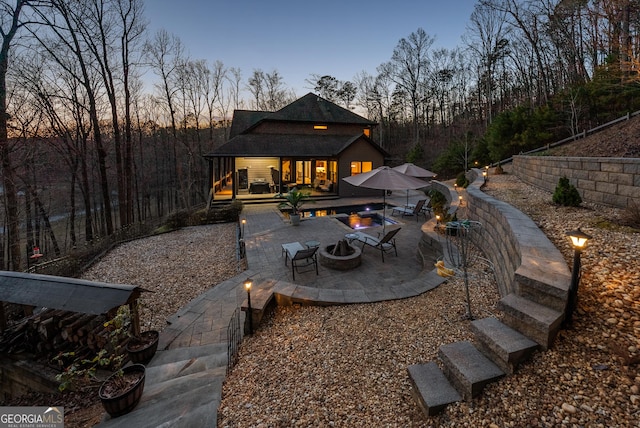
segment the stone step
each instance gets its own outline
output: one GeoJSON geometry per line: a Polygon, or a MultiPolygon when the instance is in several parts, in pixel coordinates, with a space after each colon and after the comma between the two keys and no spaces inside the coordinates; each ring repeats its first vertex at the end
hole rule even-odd
{"type": "Polygon", "coordinates": [[[182,347],[166,350],[159,350],[147,366],[148,368],[173,362],[186,360],[203,356],[209,356],[215,354],[224,354],[226,357],[227,347],[227,343],[224,342],[207,345],[182,347]]]}
{"type": "Polygon", "coordinates": [[[548,261],[543,268],[537,267],[532,267],[527,264],[522,265],[515,273],[515,278],[518,288],[518,295],[524,297],[537,303],[559,311],[564,311],[568,297],[570,282],[570,275],[564,262],[558,262],[548,261]],[[554,264],[558,266],[554,269],[554,264]]]}
{"type": "Polygon", "coordinates": [[[538,344],[524,335],[504,324],[494,317],[481,319],[472,321],[471,325],[478,343],[479,349],[504,371],[508,374],[512,374],[519,363],[530,357],[538,348],[538,344]]]}
{"type": "Polygon", "coordinates": [[[426,416],[434,416],[443,410],[448,404],[462,400],[461,396],[458,392],[451,384],[435,362],[430,362],[426,364],[418,364],[412,365],[407,368],[412,387],[412,395],[426,416]]]}
{"type": "Polygon", "coordinates": [[[203,356],[195,357],[185,360],[147,367],[146,376],[146,385],[152,385],[172,379],[193,374],[202,371],[210,370],[222,367],[226,370],[227,364],[227,355],[225,349],[224,353],[220,353],[203,356]]]}
{"type": "Polygon", "coordinates": [[[478,395],[488,383],[494,382],[504,376],[505,374],[501,369],[484,355],[468,341],[462,341],[440,346],[439,351],[439,356],[443,363],[445,374],[455,387],[462,395],[466,401],[478,395]]]}
{"type": "Polygon", "coordinates": [[[139,428],[174,427],[214,426],[217,418],[217,408],[221,399],[221,389],[225,376],[226,368],[218,368],[219,369],[205,371],[158,383],[150,386],[146,385],[140,402],[132,412],[116,418],[110,418],[107,414],[104,421],[96,427],[105,428],[123,428],[134,427],[139,428]]]}
{"type": "Polygon", "coordinates": [[[498,303],[498,308],[503,311],[504,317],[504,323],[535,341],[541,346],[543,350],[547,350],[553,342],[561,326],[564,316],[564,312],[553,309],[535,302],[526,298],[513,294],[509,294],[501,299],[498,303]]]}

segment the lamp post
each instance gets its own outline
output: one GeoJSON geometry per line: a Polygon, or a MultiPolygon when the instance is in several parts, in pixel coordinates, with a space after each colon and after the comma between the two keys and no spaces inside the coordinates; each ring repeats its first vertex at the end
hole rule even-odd
{"type": "Polygon", "coordinates": [[[579,228],[576,230],[567,232],[566,235],[570,238],[574,251],[572,274],[566,311],[565,312],[565,317],[564,324],[569,325],[572,320],[572,316],[577,306],[579,280],[581,275],[581,254],[586,246],[588,240],[592,238],[591,236],[583,232],[579,228]]]}
{"type": "Polygon", "coordinates": [[[253,316],[251,304],[251,295],[252,281],[250,278],[246,278],[248,279],[244,282],[244,286],[247,291],[247,315],[249,319],[249,334],[253,334],[253,316]]]}
{"type": "Polygon", "coordinates": [[[485,184],[487,181],[487,171],[486,169],[482,171],[483,179],[485,184]]]}
{"type": "Polygon", "coordinates": [[[245,229],[246,219],[243,218],[241,222],[242,226],[242,232],[241,236],[244,241],[245,233],[245,229]]]}

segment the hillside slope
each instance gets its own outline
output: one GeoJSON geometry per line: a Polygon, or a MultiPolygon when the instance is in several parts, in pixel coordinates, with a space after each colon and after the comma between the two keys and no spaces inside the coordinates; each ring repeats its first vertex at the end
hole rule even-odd
{"type": "Polygon", "coordinates": [[[584,139],[580,139],[576,141],[551,149],[548,154],[556,156],[575,156],[598,157],[614,157],[635,158],[640,157],[640,114],[630,119],[591,135],[584,139]]]}

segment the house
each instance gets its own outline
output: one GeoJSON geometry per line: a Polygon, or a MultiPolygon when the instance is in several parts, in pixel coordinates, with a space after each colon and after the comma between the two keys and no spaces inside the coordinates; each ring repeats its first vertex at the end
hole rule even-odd
{"type": "Polygon", "coordinates": [[[378,195],[380,191],[356,187],[345,182],[341,178],[369,171],[383,165],[385,158],[389,156],[372,138],[372,133],[377,124],[312,93],[308,94],[275,112],[238,110],[234,111],[229,141],[204,156],[210,161],[210,174],[211,192],[214,199],[246,199],[271,197],[295,187],[312,189],[312,193],[344,197],[378,195]]]}

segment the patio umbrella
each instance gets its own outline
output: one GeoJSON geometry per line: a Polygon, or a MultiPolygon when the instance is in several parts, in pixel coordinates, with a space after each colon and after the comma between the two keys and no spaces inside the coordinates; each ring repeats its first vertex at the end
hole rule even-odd
{"type": "MultiPolygon", "coordinates": [[[[402,173],[387,166],[382,166],[368,172],[343,178],[343,180],[352,185],[359,187],[384,190],[383,195],[383,217],[387,216],[386,215],[386,192],[390,190],[402,190],[415,189],[425,187],[427,183],[419,179],[402,173]]],[[[384,235],[386,222],[383,218],[383,235],[384,235]]]]}
{"type": "MultiPolygon", "coordinates": [[[[430,171],[420,167],[412,163],[405,163],[392,169],[413,177],[422,178],[432,178],[436,176],[436,174],[430,171]]],[[[407,206],[408,204],[408,193],[409,193],[407,188],[407,206]]]]}

